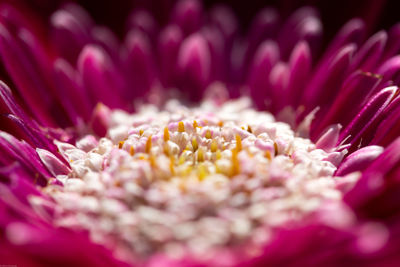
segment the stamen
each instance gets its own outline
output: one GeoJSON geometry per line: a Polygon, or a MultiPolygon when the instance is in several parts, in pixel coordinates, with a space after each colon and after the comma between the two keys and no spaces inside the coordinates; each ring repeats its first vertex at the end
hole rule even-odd
{"type": "Polygon", "coordinates": [[[145,151],[146,153],[150,153],[152,146],[152,135],[150,135],[147,140],[146,142],[145,151]]]}
{"type": "Polygon", "coordinates": [[[179,165],[183,165],[186,161],[186,159],[184,155],[182,154],[179,158],[179,165]]]}
{"type": "Polygon", "coordinates": [[[178,132],[182,132],[181,133],[185,132],[185,127],[183,122],[181,120],[178,124],[178,132]]]}
{"type": "Polygon", "coordinates": [[[217,160],[221,159],[222,155],[221,156],[221,152],[222,151],[218,150],[216,152],[216,160],[217,160]]]}
{"type": "Polygon", "coordinates": [[[271,154],[271,153],[268,149],[265,153],[265,157],[269,160],[271,160],[272,159],[271,154]]]}
{"type": "Polygon", "coordinates": [[[209,129],[206,131],[205,138],[210,139],[212,138],[212,134],[210,130],[209,129]]]}
{"type": "Polygon", "coordinates": [[[134,146],[131,146],[130,149],[130,155],[133,156],[134,156],[135,152],[134,146]]]}
{"type": "Polygon", "coordinates": [[[231,170],[231,176],[234,176],[240,173],[240,166],[238,158],[238,151],[237,149],[233,149],[232,152],[232,156],[231,161],[232,165],[231,170]]]}
{"type": "Polygon", "coordinates": [[[170,160],[170,164],[169,166],[171,174],[174,175],[175,173],[175,167],[174,169],[175,163],[175,158],[172,154],[169,158],[170,160]]]}
{"type": "Polygon", "coordinates": [[[236,134],[235,138],[236,140],[236,149],[237,151],[241,151],[242,149],[242,140],[240,136],[241,135],[236,134]]]}
{"type": "Polygon", "coordinates": [[[207,175],[207,171],[205,166],[202,164],[201,163],[198,167],[198,177],[200,181],[203,181],[207,175]]]}
{"type": "Polygon", "coordinates": [[[199,162],[203,162],[204,160],[204,152],[202,147],[200,147],[197,152],[197,161],[199,162]]]}
{"type": "Polygon", "coordinates": [[[166,128],[165,126],[164,131],[164,137],[163,138],[165,142],[169,141],[170,137],[169,131],[167,126],[166,128]]]}
{"type": "Polygon", "coordinates": [[[218,145],[216,141],[214,140],[213,140],[210,147],[211,152],[214,153],[217,151],[218,147],[218,145]]]}
{"type": "Polygon", "coordinates": [[[154,154],[150,154],[149,159],[148,159],[150,163],[150,164],[152,167],[156,167],[156,159],[154,154]]]}
{"type": "Polygon", "coordinates": [[[194,136],[192,139],[192,142],[193,152],[196,152],[198,148],[198,145],[197,140],[194,136]]]}
{"type": "Polygon", "coordinates": [[[120,149],[123,147],[124,143],[124,141],[120,141],[118,147],[120,149]]]}
{"type": "Polygon", "coordinates": [[[165,155],[169,156],[170,154],[169,148],[167,143],[164,143],[163,147],[163,151],[165,155]]]}

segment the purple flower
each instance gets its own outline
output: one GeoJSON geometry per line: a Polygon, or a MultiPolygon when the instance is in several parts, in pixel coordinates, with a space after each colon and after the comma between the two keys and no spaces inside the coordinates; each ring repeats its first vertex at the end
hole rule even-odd
{"type": "Polygon", "coordinates": [[[44,30],[28,11],[9,4],[0,5],[0,55],[6,83],[0,82],[0,108],[2,113],[0,139],[0,263],[24,266],[207,266],[335,266],[339,265],[394,266],[399,265],[400,205],[400,144],[399,133],[400,99],[397,84],[400,79],[400,28],[397,23],[388,32],[380,31],[365,40],[365,23],[359,19],[349,20],[325,48],[322,42],[323,27],[317,9],[302,7],[285,20],[274,8],[265,8],[256,15],[248,30],[243,33],[233,11],[227,6],[219,5],[207,10],[197,0],[184,0],[177,2],[164,24],[145,9],[135,9],[127,20],[127,30],[123,42],[107,27],[97,25],[84,9],[74,4],[65,4],[50,17],[48,29],[44,30]]]}

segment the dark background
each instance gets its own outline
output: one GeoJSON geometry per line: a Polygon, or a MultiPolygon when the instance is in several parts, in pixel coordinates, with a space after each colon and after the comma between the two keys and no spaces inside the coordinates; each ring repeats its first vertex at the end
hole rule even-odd
{"type": "MultiPolygon", "coordinates": [[[[325,46],[333,36],[345,22],[354,17],[361,17],[366,21],[369,31],[369,35],[381,29],[388,29],[397,22],[400,22],[400,0],[338,0],[334,1],[330,0],[268,0],[217,0],[204,0],[203,2],[206,10],[216,3],[224,3],[232,7],[238,18],[240,23],[241,31],[245,32],[252,19],[258,11],[264,7],[269,6],[276,7],[279,11],[283,19],[299,7],[306,5],[314,6],[319,10],[323,24],[324,30],[324,41],[325,46]]],[[[107,25],[122,39],[125,33],[125,22],[128,15],[134,8],[140,7],[144,7],[150,10],[153,15],[154,13],[161,24],[166,22],[173,6],[176,1],[172,0],[107,0],[103,1],[99,0],[72,0],[71,2],[76,2],[85,8],[91,15],[98,24],[107,25]]],[[[36,14],[30,17],[32,24],[42,24],[43,27],[38,27],[40,35],[45,34],[49,27],[45,27],[51,14],[55,11],[67,1],[61,0],[0,0],[0,4],[6,2],[10,2],[31,14],[36,14]]],[[[0,79],[3,80],[13,88],[15,88],[6,73],[1,63],[0,66],[0,79]]],[[[0,115],[0,124],[2,128],[10,122],[0,115]]],[[[0,114],[5,113],[0,108],[0,114]]]]}
{"type": "MultiPolygon", "coordinates": [[[[306,5],[311,5],[317,7],[320,12],[324,28],[325,37],[329,39],[339,28],[344,23],[348,20],[354,17],[360,17],[366,20],[370,34],[380,29],[387,29],[400,20],[400,1],[396,0],[353,0],[321,1],[313,0],[272,0],[268,1],[264,0],[222,0],[218,1],[212,0],[204,0],[203,2],[206,9],[217,3],[225,3],[232,7],[240,21],[243,31],[257,12],[257,11],[266,6],[272,6],[277,7],[283,17],[287,17],[292,12],[299,7],[306,5]]],[[[106,1],[86,0],[74,0],[85,8],[93,17],[97,23],[110,26],[119,35],[123,34],[125,19],[131,10],[136,7],[145,7],[149,9],[154,13],[162,24],[167,18],[167,16],[176,0],[122,0],[106,1]]],[[[21,3],[26,6],[42,13],[45,18],[59,7],[65,1],[55,0],[20,0],[21,3]]]]}

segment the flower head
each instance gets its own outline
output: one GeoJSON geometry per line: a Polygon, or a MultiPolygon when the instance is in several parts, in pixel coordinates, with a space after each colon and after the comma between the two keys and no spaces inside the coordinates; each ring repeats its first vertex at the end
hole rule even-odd
{"type": "Polygon", "coordinates": [[[398,83],[400,45],[397,24],[389,32],[381,31],[364,40],[365,26],[359,18],[346,23],[326,48],[322,46],[323,27],[317,11],[310,7],[300,8],[282,23],[277,10],[270,8],[260,10],[246,34],[239,32],[239,24],[230,8],[220,5],[206,11],[199,0],[183,0],[176,3],[166,24],[158,22],[149,10],[135,9],[127,20],[128,30],[122,43],[107,27],[97,25],[82,8],[74,4],[65,4],[49,18],[50,29],[46,37],[14,6],[7,4],[0,5],[0,56],[13,90],[0,81],[0,106],[6,118],[0,136],[0,254],[5,263],[31,266],[50,265],[207,266],[322,265],[383,263],[391,266],[398,262],[398,221],[399,131],[397,124],[400,105],[398,83]]]}

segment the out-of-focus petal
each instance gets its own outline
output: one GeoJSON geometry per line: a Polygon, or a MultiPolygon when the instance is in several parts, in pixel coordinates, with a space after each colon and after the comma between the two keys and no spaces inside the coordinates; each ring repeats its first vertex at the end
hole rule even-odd
{"type": "Polygon", "coordinates": [[[121,77],[116,73],[113,65],[109,57],[104,50],[97,46],[89,45],[84,48],[79,57],[79,73],[82,79],[84,85],[88,91],[93,102],[102,102],[108,105],[112,108],[123,108],[125,105],[121,97],[123,88],[121,77]]]}
{"type": "Polygon", "coordinates": [[[381,146],[367,146],[356,151],[351,154],[344,160],[336,171],[335,175],[340,176],[344,176],[352,172],[358,171],[362,171],[368,167],[384,150],[381,146]]]}
{"type": "Polygon", "coordinates": [[[210,81],[211,69],[211,57],[210,50],[204,37],[200,34],[193,34],[185,39],[183,42],[178,55],[178,60],[179,82],[180,88],[186,96],[187,95],[192,100],[196,100],[200,99],[204,92],[204,90],[210,81]]]}

